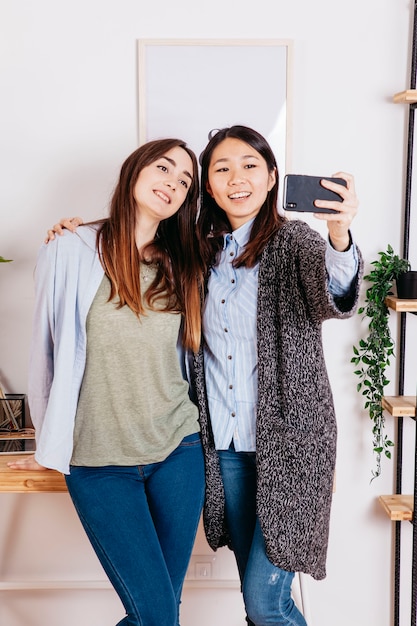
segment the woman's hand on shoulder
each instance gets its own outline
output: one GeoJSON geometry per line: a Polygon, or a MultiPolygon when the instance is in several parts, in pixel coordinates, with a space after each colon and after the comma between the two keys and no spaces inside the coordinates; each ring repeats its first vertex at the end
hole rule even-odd
{"type": "Polygon", "coordinates": [[[45,240],[46,245],[50,241],[55,240],[55,234],[62,235],[65,228],[75,233],[77,227],[84,223],[82,217],[72,217],[70,218],[62,218],[59,223],[55,224],[52,228],[47,231],[47,236],[45,240]]]}
{"type": "Polygon", "coordinates": [[[12,462],[8,462],[7,465],[9,467],[16,470],[37,471],[45,470],[46,468],[38,463],[35,459],[34,454],[29,456],[12,462]]]}
{"type": "Polygon", "coordinates": [[[343,200],[339,201],[324,201],[316,200],[315,204],[323,208],[335,209],[339,213],[315,213],[315,218],[327,221],[330,239],[333,247],[338,251],[342,251],[349,247],[350,240],[349,233],[350,226],[358,210],[359,203],[355,188],[354,178],[351,174],[343,172],[338,172],[332,177],[343,178],[346,182],[346,187],[341,184],[333,183],[326,179],[323,179],[322,184],[326,188],[339,194],[343,200]]]}

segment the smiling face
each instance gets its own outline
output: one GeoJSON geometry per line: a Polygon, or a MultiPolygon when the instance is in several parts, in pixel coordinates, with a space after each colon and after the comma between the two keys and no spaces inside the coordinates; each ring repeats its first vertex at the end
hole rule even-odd
{"type": "Polygon", "coordinates": [[[157,226],[161,220],[167,219],[176,213],[184,202],[193,179],[193,163],[186,150],[178,146],[171,149],[152,163],[141,170],[134,188],[134,197],[137,204],[137,211],[138,217],[142,223],[145,219],[157,226]]]}
{"type": "Polygon", "coordinates": [[[213,151],[208,169],[208,175],[207,190],[219,207],[225,211],[233,230],[239,227],[256,216],[259,212],[264,203],[268,193],[276,182],[276,171],[269,172],[265,159],[253,148],[245,142],[238,139],[229,137],[223,140],[213,151]]]}

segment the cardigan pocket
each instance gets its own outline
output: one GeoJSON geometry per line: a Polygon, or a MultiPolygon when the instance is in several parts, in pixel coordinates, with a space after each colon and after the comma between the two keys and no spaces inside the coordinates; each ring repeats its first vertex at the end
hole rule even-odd
{"type": "Polygon", "coordinates": [[[304,429],[294,427],[282,421],[275,424],[268,434],[269,446],[275,448],[276,454],[281,455],[297,456],[309,457],[313,460],[317,455],[326,451],[336,449],[337,429],[335,421],[330,421],[322,424],[320,428],[304,429]]]}

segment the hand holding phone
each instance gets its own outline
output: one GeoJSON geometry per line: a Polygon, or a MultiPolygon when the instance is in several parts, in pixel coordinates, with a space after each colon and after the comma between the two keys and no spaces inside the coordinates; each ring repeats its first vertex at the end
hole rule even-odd
{"type": "Polygon", "coordinates": [[[322,186],[321,181],[325,179],[344,186],[347,186],[346,180],[340,178],[324,177],[304,175],[297,175],[289,174],[284,177],[283,209],[290,211],[320,213],[338,213],[338,210],[318,207],[313,204],[315,200],[335,201],[339,202],[343,200],[339,194],[322,186]]]}

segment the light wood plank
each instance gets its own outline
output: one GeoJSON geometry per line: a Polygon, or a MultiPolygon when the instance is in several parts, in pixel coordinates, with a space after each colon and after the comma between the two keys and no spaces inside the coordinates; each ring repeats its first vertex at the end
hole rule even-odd
{"type": "Polygon", "coordinates": [[[389,295],[385,300],[388,307],[398,312],[417,312],[417,299],[401,299],[395,296],[389,295]]]}
{"type": "Polygon", "coordinates": [[[392,416],[397,417],[406,417],[404,416],[415,417],[416,415],[416,396],[384,396],[382,400],[382,404],[383,408],[389,412],[392,416]]]}
{"type": "Polygon", "coordinates": [[[413,517],[413,495],[398,494],[396,495],[383,495],[379,496],[379,500],[388,515],[392,521],[411,521],[413,517]]]}
{"type": "Polygon", "coordinates": [[[0,441],[15,440],[33,440],[35,439],[35,435],[30,433],[23,433],[20,431],[11,431],[7,433],[2,432],[1,434],[0,432],[0,441]]]}
{"type": "Polygon", "coordinates": [[[32,493],[43,492],[49,492],[58,493],[67,491],[64,475],[54,470],[30,471],[12,470],[6,465],[10,461],[18,460],[22,458],[22,454],[4,454],[0,456],[0,492],[32,493]]]}
{"type": "Polygon", "coordinates": [[[417,90],[413,89],[409,89],[398,93],[393,96],[393,101],[396,103],[416,103],[417,101],[417,90]]]}

